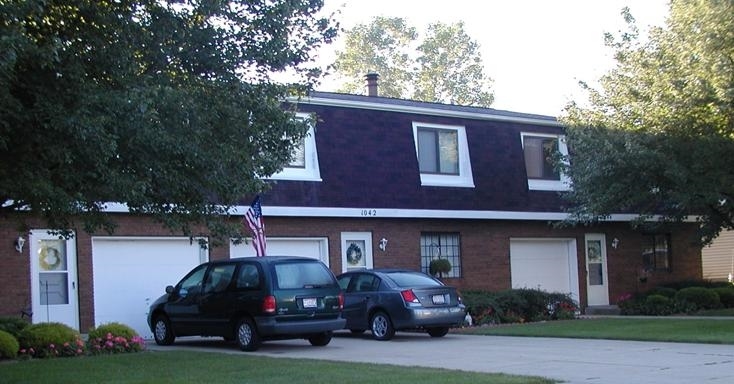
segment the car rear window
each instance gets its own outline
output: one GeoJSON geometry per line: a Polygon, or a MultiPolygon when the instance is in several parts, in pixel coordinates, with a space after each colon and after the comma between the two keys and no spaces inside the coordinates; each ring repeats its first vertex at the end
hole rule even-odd
{"type": "Polygon", "coordinates": [[[442,284],[429,276],[422,274],[418,273],[404,272],[391,272],[387,274],[390,279],[394,281],[397,286],[402,287],[427,286],[441,286],[442,284]]]}
{"type": "Polygon", "coordinates": [[[332,273],[320,262],[290,262],[288,263],[281,263],[275,264],[275,271],[278,287],[282,289],[289,289],[302,288],[332,286],[336,284],[332,273]]]}

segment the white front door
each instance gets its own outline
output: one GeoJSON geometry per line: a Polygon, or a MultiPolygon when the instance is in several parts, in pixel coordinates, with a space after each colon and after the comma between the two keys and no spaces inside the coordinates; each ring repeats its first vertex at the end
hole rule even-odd
{"type": "Polygon", "coordinates": [[[56,235],[49,234],[47,230],[32,230],[29,237],[30,241],[31,273],[32,317],[33,323],[52,322],[57,322],[65,324],[76,330],[79,330],[79,317],[76,244],[74,236],[68,240],[61,239],[56,235]]]}
{"type": "Polygon", "coordinates": [[[586,267],[587,275],[587,300],[589,306],[598,305],[609,305],[609,296],[608,289],[606,243],[604,234],[586,234],[585,239],[586,267]]]}

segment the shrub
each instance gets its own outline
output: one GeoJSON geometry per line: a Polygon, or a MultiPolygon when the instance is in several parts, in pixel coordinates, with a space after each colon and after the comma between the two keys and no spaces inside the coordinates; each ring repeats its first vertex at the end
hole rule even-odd
{"type": "Polygon", "coordinates": [[[557,320],[563,320],[574,319],[580,310],[576,302],[572,299],[570,295],[558,293],[549,294],[549,311],[550,319],[557,320]]]}
{"type": "Polygon", "coordinates": [[[644,306],[645,296],[637,294],[632,294],[628,293],[623,295],[618,298],[616,303],[620,310],[620,314],[625,315],[640,315],[644,313],[644,306]]]}
{"type": "Polygon", "coordinates": [[[673,288],[662,286],[658,287],[656,287],[647,292],[646,295],[661,295],[669,298],[672,299],[674,298],[676,293],[677,293],[677,290],[673,288]]]}
{"type": "Polygon", "coordinates": [[[473,320],[473,324],[475,325],[498,324],[500,321],[497,308],[499,308],[492,293],[485,291],[464,291],[461,295],[469,313],[473,320]]]}
{"type": "Polygon", "coordinates": [[[647,296],[644,303],[643,310],[644,314],[649,315],[659,316],[664,315],[669,315],[675,312],[675,305],[674,300],[666,296],[658,294],[653,294],[647,296]]]}
{"type": "Polygon", "coordinates": [[[530,320],[523,315],[526,311],[527,303],[526,299],[520,294],[519,290],[511,290],[500,291],[496,294],[497,310],[497,314],[501,323],[521,323],[530,320]]]}
{"type": "Polygon", "coordinates": [[[101,338],[105,338],[109,332],[114,336],[119,336],[124,337],[130,339],[138,335],[135,330],[128,326],[127,325],[115,322],[111,322],[92,329],[88,333],[88,339],[101,338]]]}
{"type": "Polygon", "coordinates": [[[89,349],[90,353],[95,354],[110,353],[108,354],[117,353],[135,352],[142,351],[145,347],[145,342],[133,329],[126,325],[119,323],[112,322],[100,326],[89,331],[88,337],[89,349]]]}
{"type": "Polygon", "coordinates": [[[29,322],[23,319],[16,317],[0,317],[0,330],[7,332],[14,336],[16,338],[18,338],[22,330],[29,325],[29,322]]]}
{"type": "Polygon", "coordinates": [[[718,295],[714,290],[702,287],[690,287],[679,290],[676,294],[675,299],[676,303],[684,312],[688,312],[705,309],[712,309],[719,308],[721,305],[720,299],[718,295]]]}
{"type": "Polygon", "coordinates": [[[9,358],[7,359],[12,359],[16,358],[19,350],[19,344],[17,340],[13,335],[6,331],[0,330],[0,359],[9,358]]]}
{"type": "Polygon", "coordinates": [[[720,287],[714,288],[714,291],[719,295],[720,301],[723,307],[728,308],[734,308],[734,286],[728,285],[730,286],[720,287]]]}
{"type": "Polygon", "coordinates": [[[64,324],[58,323],[39,323],[30,325],[22,330],[18,338],[20,346],[20,354],[30,357],[46,358],[47,357],[61,357],[76,356],[84,354],[85,350],[85,346],[79,333],[75,330],[64,324]]]}

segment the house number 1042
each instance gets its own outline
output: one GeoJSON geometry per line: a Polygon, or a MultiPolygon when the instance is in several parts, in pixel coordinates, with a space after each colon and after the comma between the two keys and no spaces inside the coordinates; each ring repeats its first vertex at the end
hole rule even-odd
{"type": "Polygon", "coordinates": [[[361,216],[377,216],[377,212],[376,209],[365,209],[361,210],[361,216]]]}

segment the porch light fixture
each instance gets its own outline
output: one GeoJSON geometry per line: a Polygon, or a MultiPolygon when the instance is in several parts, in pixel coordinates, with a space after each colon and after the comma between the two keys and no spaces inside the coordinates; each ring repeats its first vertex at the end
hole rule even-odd
{"type": "Polygon", "coordinates": [[[379,247],[381,251],[385,252],[388,241],[386,238],[382,238],[379,242],[379,247]]]}
{"type": "Polygon", "coordinates": [[[617,249],[618,246],[620,241],[618,238],[614,238],[611,243],[612,248],[617,249]]]}
{"type": "Polygon", "coordinates": [[[14,241],[14,245],[15,249],[18,253],[22,253],[24,244],[25,244],[25,239],[21,236],[20,236],[14,241]]]}

